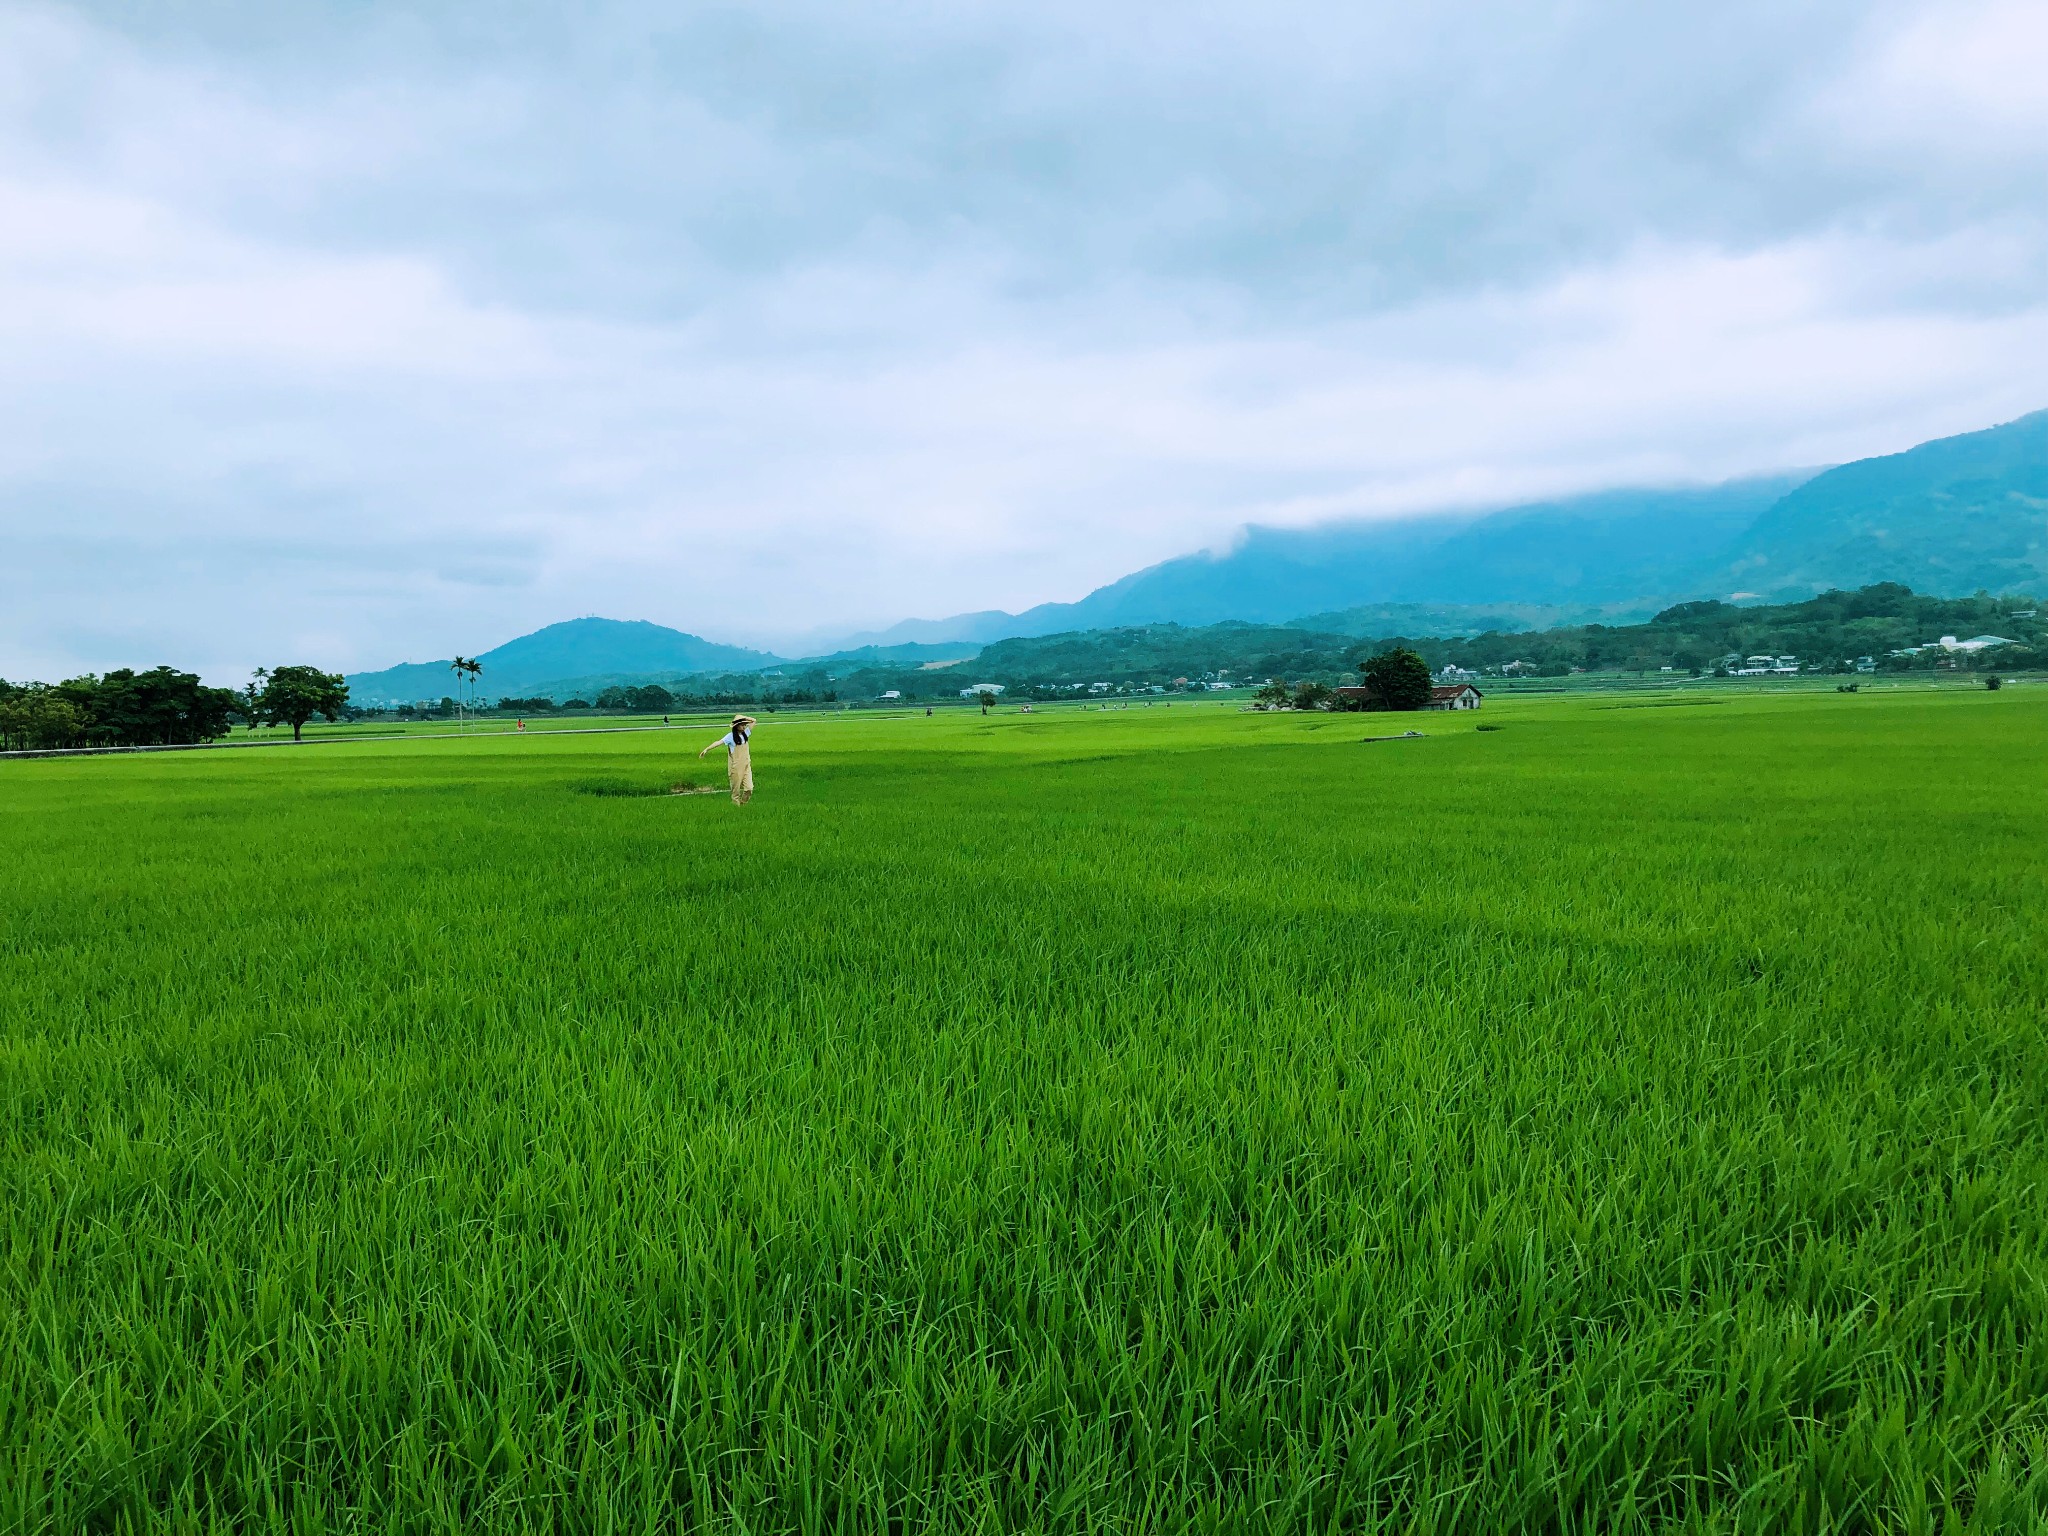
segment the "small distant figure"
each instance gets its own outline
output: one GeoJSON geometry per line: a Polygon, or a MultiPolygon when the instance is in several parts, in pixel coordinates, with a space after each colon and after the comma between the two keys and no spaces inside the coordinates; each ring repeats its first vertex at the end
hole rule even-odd
{"type": "Polygon", "coordinates": [[[934,712],[932,706],[927,706],[925,713],[927,717],[931,717],[934,712]]]}
{"type": "Polygon", "coordinates": [[[663,719],[663,723],[665,727],[670,725],[670,717],[664,713],[663,719]]]}
{"type": "Polygon", "coordinates": [[[753,716],[739,715],[733,717],[729,731],[719,739],[700,750],[700,760],[714,748],[722,746],[728,750],[728,776],[732,799],[735,805],[743,805],[749,801],[753,792],[749,743],[751,732],[757,723],[753,716]]]}
{"type": "Polygon", "coordinates": [[[515,728],[518,733],[525,733],[527,728],[523,718],[517,718],[515,721],[515,728]]]}

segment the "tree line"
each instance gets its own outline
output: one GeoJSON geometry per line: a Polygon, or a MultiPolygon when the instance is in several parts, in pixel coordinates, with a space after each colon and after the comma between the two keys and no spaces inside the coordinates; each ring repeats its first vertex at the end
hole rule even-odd
{"type": "Polygon", "coordinates": [[[0,681],[0,750],[44,750],[80,747],[133,747],[196,745],[224,738],[239,720],[250,727],[290,725],[297,741],[303,726],[317,715],[339,720],[348,706],[348,689],[340,676],[301,664],[259,669],[249,684],[239,690],[206,685],[196,674],[161,665],[144,672],[124,668],[53,683],[0,681]]]}

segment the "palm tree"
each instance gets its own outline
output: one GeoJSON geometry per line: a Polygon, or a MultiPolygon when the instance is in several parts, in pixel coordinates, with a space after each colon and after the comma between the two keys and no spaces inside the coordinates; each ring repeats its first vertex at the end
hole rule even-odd
{"type": "Polygon", "coordinates": [[[472,658],[465,658],[458,655],[451,661],[451,671],[456,672],[458,685],[458,729],[462,729],[465,723],[463,714],[468,695],[468,685],[481,673],[482,667],[480,662],[472,658]]]}
{"type": "Polygon", "coordinates": [[[259,666],[253,673],[251,682],[240,691],[243,702],[243,710],[250,730],[255,731],[261,718],[262,696],[269,677],[268,669],[259,666]]]}

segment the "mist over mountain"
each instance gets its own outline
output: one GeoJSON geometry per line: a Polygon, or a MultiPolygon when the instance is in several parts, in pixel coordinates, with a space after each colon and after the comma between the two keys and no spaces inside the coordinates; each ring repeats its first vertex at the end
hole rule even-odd
{"type": "MultiPolygon", "coordinates": [[[[648,623],[586,618],[551,625],[483,654],[485,697],[561,691],[564,686],[842,664],[912,666],[959,659],[999,640],[1153,624],[1200,626],[1236,621],[1347,635],[1451,635],[1641,618],[1673,602],[1703,598],[1789,599],[1895,581],[1934,597],[2048,588],[2048,410],[1999,426],[1820,471],[1789,472],[1700,487],[1619,489],[1484,512],[1294,529],[1250,528],[1236,548],[1169,559],[1104,586],[1074,602],[906,621],[799,662],[648,623]]],[[[350,676],[352,695],[362,703],[438,698],[454,689],[447,661],[432,661],[350,676]]]]}
{"type": "MultiPolygon", "coordinates": [[[[1472,608],[1505,605],[1544,611],[1550,622],[1643,616],[1675,600],[1739,596],[1792,598],[1893,580],[1934,596],[2048,586],[2048,410],[2006,424],[1821,471],[1795,471],[1701,487],[1617,489],[1470,515],[1448,515],[1295,529],[1253,528],[1229,551],[1179,557],[1131,574],[1074,602],[1042,604],[1015,615],[987,611],[902,623],[866,640],[995,640],[1122,625],[1309,622],[1318,629],[1355,629],[1391,606],[1472,608]]],[[[1445,621],[1469,630],[1471,615],[1448,613],[1445,621]]]]}
{"type": "Polygon", "coordinates": [[[1568,619],[1623,603],[1651,610],[1717,563],[1730,541],[1808,475],[1788,473],[1699,487],[1612,490],[1474,515],[1445,515],[1295,529],[1255,527],[1230,551],[1182,556],[1126,576],[1073,603],[1047,603],[1013,615],[993,611],[898,624],[875,639],[995,639],[1167,621],[1199,626],[1232,619],[1277,624],[1314,614],[1324,618],[1370,605],[1534,605],[1568,619]]]}

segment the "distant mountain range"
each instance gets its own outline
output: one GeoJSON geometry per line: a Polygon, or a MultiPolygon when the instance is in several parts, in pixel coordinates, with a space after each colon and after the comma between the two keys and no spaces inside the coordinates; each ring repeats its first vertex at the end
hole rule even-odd
{"type": "Polygon", "coordinates": [[[1613,490],[1470,516],[1433,516],[1290,530],[1255,527],[1229,552],[1178,557],[1122,578],[1073,603],[1044,604],[1017,614],[984,611],[898,624],[871,640],[980,640],[1169,621],[1198,626],[1228,619],[1350,631],[1360,621],[1345,616],[1391,605],[1539,605],[1556,613],[1551,622],[1642,617],[1673,601],[1696,597],[1796,599],[1826,590],[1894,580],[1935,595],[2048,587],[2048,410],[2000,426],[1833,468],[1745,479],[1709,487],[1613,490]]]}
{"type": "MultiPolygon", "coordinates": [[[[919,665],[970,658],[980,647],[973,643],[872,645],[796,663],[763,651],[728,645],[648,622],[588,617],[553,624],[478,655],[484,669],[478,683],[481,698],[592,695],[615,683],[669,682],[706,673],[746,673],[799,665],[919,665]]],[[[405,703],[438,699],[456,692],[450,659],[347,675],[351,698],[356,704],[405,703]]]]}
{"type": "MultiPolygon", "coordinates": [[[[997,640],[1164,622],[1196,626],[1234,620],[1341,634],[1474,634],[1485,630],[1633,620],[1687,598],[1789,600],[1891,580],[1932,595],[2048,589],[2048,410],[2007,424],[1832,468],[1751,478],[1705,487],[1613,490],[1493,511],[1290,530],[1253,527],[1230,552],[1182,556],[1131,574],[1070,603],[906,621],[830,654],[795,661],[646,623],[587,618],[552,625],[482,654],[487,697],[597,690],[609,683],[796,668],[956,661],[997,640]]],[[[350,676],[352,696],[364,703],[438,698],[454,690],[446,660],[350,676]]]]}
{"type": "MultiPolygon", "coordinates": [[[[582,618],[549,625],[480,654],[484,670],[479,684],[490,697],[524,694],[554,680],[593,675],[665,673],[679,675],[708,671],[745,671],[773,665],[778,659],[767,653],[720,644],[648,622],[582,618]]],[[[358,703],[405,702],[439,698],[456,692],[449,659],[403,664],[378,672],[348,676],[352,700],[358,703]]]]}

